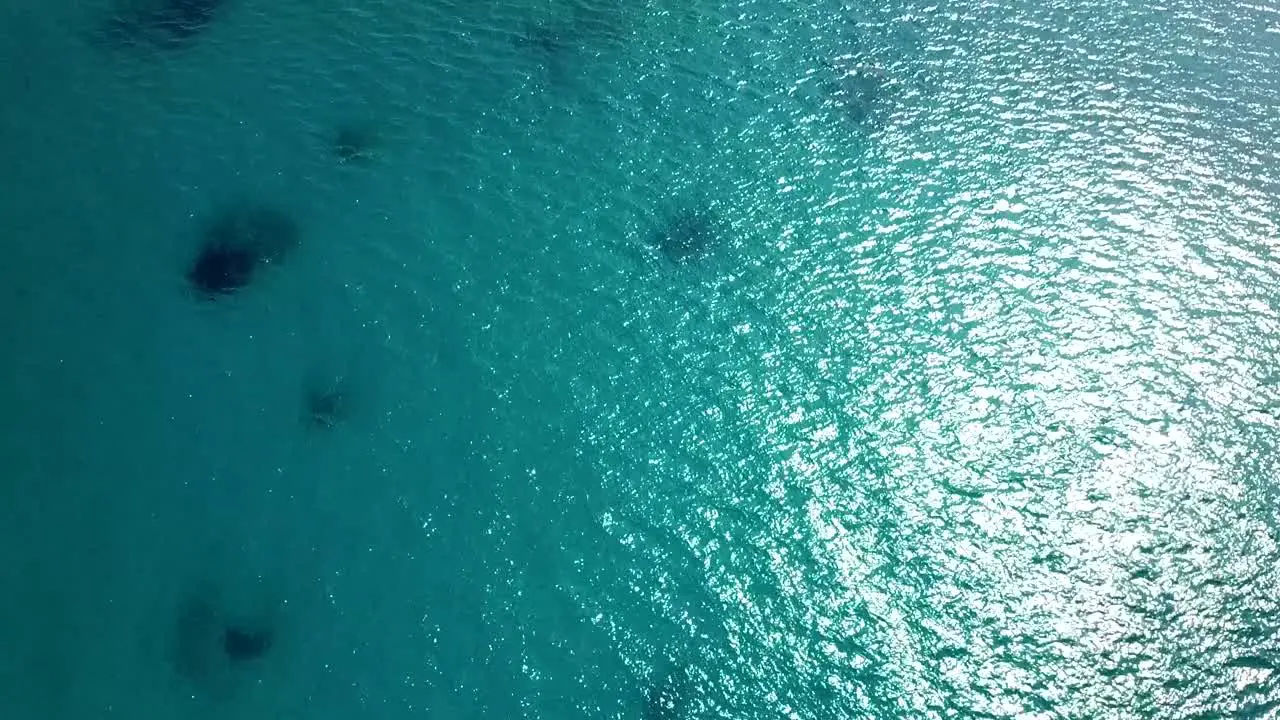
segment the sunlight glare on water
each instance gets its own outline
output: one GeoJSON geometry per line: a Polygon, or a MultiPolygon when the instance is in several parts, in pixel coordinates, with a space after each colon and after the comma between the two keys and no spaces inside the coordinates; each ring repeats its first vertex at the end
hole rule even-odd
{"type": "Polygon", "coordinates": [[[452,2],[446,0],[29,3],[0,11],[0,152],[4,321],[14,341],[5,362],[1,536],[0,718],[616,718],[620,720],[944,718],[1271,718],[1280,708],[1280,522],[1277,463],[1280,248],[1280,12],[1263,4],[984,1],[873,4],[843,0],[452,2]]]}

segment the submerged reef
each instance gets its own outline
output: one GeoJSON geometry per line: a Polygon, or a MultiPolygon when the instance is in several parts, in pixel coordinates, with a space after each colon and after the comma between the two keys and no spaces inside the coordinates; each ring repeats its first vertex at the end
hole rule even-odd
{"type": "Polygon", "coordinates": [[[138,0],[121,5],[105,24],[101,32],[106,38],[118,44],[177,48],[189,45],[209,27],[229,0],[138,0]]]}
{"type": "Polygon", "coordinates": [[[279,263],[299,242],[300,232],[294,220],[282,211],[266,205],[251,204],[228,208],[214,215],[203,230],[201,248],[187,273],[187,279],[192,288],[205,297],[210,299],[234,293],[248,286],[262,266],[279,263]]]}

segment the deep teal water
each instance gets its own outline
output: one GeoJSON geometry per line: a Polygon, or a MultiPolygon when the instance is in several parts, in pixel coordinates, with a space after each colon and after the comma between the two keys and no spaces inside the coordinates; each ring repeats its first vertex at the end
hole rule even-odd
{"type": "Polygon", "coordinates": [[[23,1],[0,9],[0,325],[5,335],[0,394],[0,718],[99,718],[735,718],[1268,718],[1280,709],[1280,530],[1277,422],[1280,10],[1246,4],[725,2],[232,0],[183,48],[123,47],[96,34],[118,3],[23,1]],[[209,216],[247,200],[280,208],[299,224],[300,246],[240,292],[212,303],[194,298],[183,280],[209,216]],[[260,660],[230,664],[219,647],[223,622],[269,628],[272,644],[260,660]],[[684,210],[694,211],[702,257],[675,264],[651,243],[684,210]],[[306,392],[338,384],[346,414],[329,430],[305,423],[306,392]],[[368,162],[339,163],[331,138],[348,125],[372,137],[368,162]],[[879,82],[839,79],[855,67],[874,68],[879,82]]]}

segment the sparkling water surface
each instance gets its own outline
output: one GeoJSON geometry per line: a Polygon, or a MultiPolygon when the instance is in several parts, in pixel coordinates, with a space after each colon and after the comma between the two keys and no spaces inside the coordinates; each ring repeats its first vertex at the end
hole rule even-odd
{"type": "Polygon", "coordinates": [[[1239,3],[913,2],[652,0],[13,0],[0,9],[0,323],[5,339],[0,393],[0,718],[33,719],[617,718],[634,720],[912,718],[1270,718],[1280,711],[1280,462],[1280,374],[1280,7],[1239,3]],[[188,280],[214,217],[238,207],[270,207],[296,225],[297,243],[270,249],[244,285],[210,298],[188,280]]]}

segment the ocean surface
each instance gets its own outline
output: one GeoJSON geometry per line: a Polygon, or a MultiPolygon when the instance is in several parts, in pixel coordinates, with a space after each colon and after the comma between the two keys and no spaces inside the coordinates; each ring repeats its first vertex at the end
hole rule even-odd
{"type": "Polygon", "coordinates": [[[0,711],[4,720],[400,720],[761,720],[1278,718],[1280,705],[1280,7],[1268,2],[1047,0],[8,0],[0,10],[0,711]],[[214,291],[196,281],[203,250],[246,239],[259,253],[214,291]]]}

